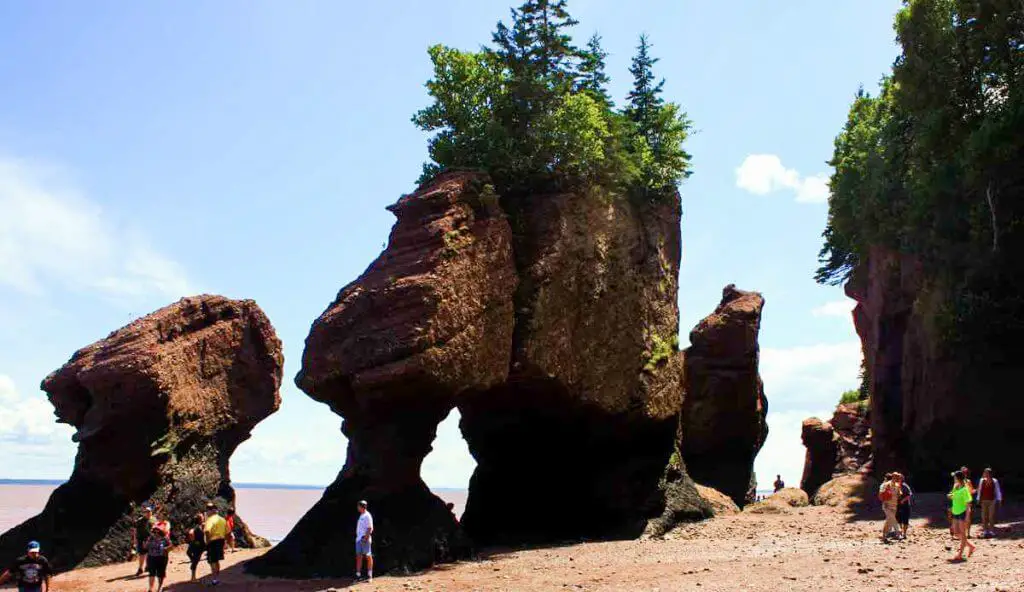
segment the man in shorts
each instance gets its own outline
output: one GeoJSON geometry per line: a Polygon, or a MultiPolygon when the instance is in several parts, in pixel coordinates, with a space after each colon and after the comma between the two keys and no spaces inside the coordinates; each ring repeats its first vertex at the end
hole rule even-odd
{"type": "Polygon", "coordinates": [[[29,543],[26,555],[20,557],[6,570],[0,574],[0,585],[13,577],[16,581],[18,592],[48,592],[50,588],[50,578],[52,571],[48,561],[41,553],[40,543],[34,541],[29,543]]]}
{"type": "Polygon", "coordinates": [[[145,544],[153,528],[156,524],[156,520],[153,514],[153,508],[148,504],[143,507],[143,512],[135,522],[132,531],[132,548],[138,559],[138,565],[136,577],[143,576],[147,551],[145,544]]]}
{"type": "Polygon", "coordinates": [[[220,516],[216,506],[212,502],[207,504],[206,509],[207,518],[204,527],[207,549],[207,561],[210,565],[212,577],[211,585],[219,585],[220,561],[224,560],[224,550],[228,529],[226,520],[220,516]]]}
{"type": "Polygon", "coordinates": [[[373,574],[372,540],[373,528],[373,517],[367,509],[367,502],[364,500],[360,500],[357,505],[359,516],[357,521],[355,545],[356,580],[361,580],[362,564],[365,556],[367,567],[367,580],[372,582],[373,574]]]}

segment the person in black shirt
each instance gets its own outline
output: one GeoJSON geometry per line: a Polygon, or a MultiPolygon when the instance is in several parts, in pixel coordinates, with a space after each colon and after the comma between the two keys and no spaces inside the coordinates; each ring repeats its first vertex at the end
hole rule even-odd
{"type": "Polygon", "coordinates": [[[48,592],[50,585],[50,577],[52,572],[48,560],[42,555],[39,543],[34,541],[28,544],[27,554],[19,558],[6,570],[0,576],[0,585],[13,577],[17,584],[19,592],[48,592]]]}
{"type": "Polygon", "coordinates": [[[192,582],[196,580],[197,567],[206,548],[204,527],[205,521],[205,516],[201,513],[196,515],[196,524],[188,532],[188,545],[186,553],[190,561],[191,575],[192,582]]]}

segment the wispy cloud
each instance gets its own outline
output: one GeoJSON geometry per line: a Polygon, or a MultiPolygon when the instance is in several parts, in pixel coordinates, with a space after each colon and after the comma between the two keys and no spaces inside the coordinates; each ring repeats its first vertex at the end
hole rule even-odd
{"type": "Polygon", "coordinates": [[[118,227],[102,209],[71,184],[67,183],[57,169],[8,158],[0,158],[0,286],[28,295],[44,295],[53,290],[65,289],[80,292],[95,292],[108,297],[129,298],[143,296],[180,297],[189,294],[189,283],[182,265],[152,249],[140,233],[118,227]]]}
{"type": "Polygon", "coordinates": [[[70,440],[74,430],[71,426],[57,424],[52,407],[41,393],[30,395],[21,394],[10,377],[0,374],[0,465],[3,477],[40,478],[50,478],[67,476],[73,463],[75,446],[70,440]]]}
{"type": "Polygon", "coordinates": [[[849,299],[844,299],[837,301],[829,302],[813,309],[812,314],[816,317],[839,317],[849,319],[852,311],[856,305],[856,301],[849,299]]]}
{"type": "Polygon", "coordinates": [[[795,193],[796,201],[806,203],[826,203],[829,196],[828,175],[823,173],[810,176],[804,176],[794,169],[786,168],[778,156],[769,154],[754,154],[746,157],[743,162],[736,170],[736,186],[757,195],[765,195],[781,191],[791,191],[795,193]]]}

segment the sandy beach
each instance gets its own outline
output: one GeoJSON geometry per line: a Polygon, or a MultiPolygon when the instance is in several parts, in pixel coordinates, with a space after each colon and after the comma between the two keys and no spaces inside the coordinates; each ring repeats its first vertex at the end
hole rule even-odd
{"type": "MultiPolygon", "coordinates": [[[[488,551],[475,559],[408,576],[378,576],[373,583],[352,584],[349,580],[296,581],[252,578],[242,573],[240,564],[259,553],[249,551],[229,554],[220,590],[321,591],[353,588],[364,590],[393,591],[641,590],[646,591],[696,590],[705,591],[854,591],[967,590],[1017,592],[1024,590],[1024,506],[1019,503],[1008,504],[1002,511],[997,539],[975,541],[979,549],[967,563],[950,563],[953,542],[943,521],[943,496],[932,494],[921,496],[908,541],[884,545],[877,539],[881,523],[873,511],[852,513],[827,507],[794,508],[787,514],[737,514],[679,528],[664,539],[574,544],[549,548],[488,551]]],[[[54,591],[118,592],[147,589],[145,580],[126,576],[135,572],[131,565],[125,564],[69,572],[56,578],[54,591]]],[[[188,566],[183,555],[177,553],[172,559],[166,591],[187,591],[207,589],[204,585],[186,583],[188,566]]]]}

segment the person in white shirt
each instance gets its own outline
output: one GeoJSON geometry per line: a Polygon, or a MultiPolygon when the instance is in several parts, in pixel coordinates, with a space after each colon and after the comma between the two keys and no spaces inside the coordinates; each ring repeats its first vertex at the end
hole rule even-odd
{"type": "Polygon", "coordinates": [[[996,507],[1002,503],[1003,497],[1002,491],[998,480],[992,477],[992,468],[986,468],[983,473],[983,477],[979,481],[978,485],[975,491],[976,501],[978,501],[981,507],[982,519],[982,537],[984,538],[996,536],[994,530],[996,507]]]}
{"type": "Polygon", "coordinates": [[[360,514],[357,522],[355,546],[356,554],[355,562],[356,566],[356,581],[362,578],[362,564],[365,556],[367,566],[367,579],[372,582],[373,575],[372,536],[374,528],[372,515],[367,509],[367,502],[364,500],[360,500],[357,505],[360,514]]]}

